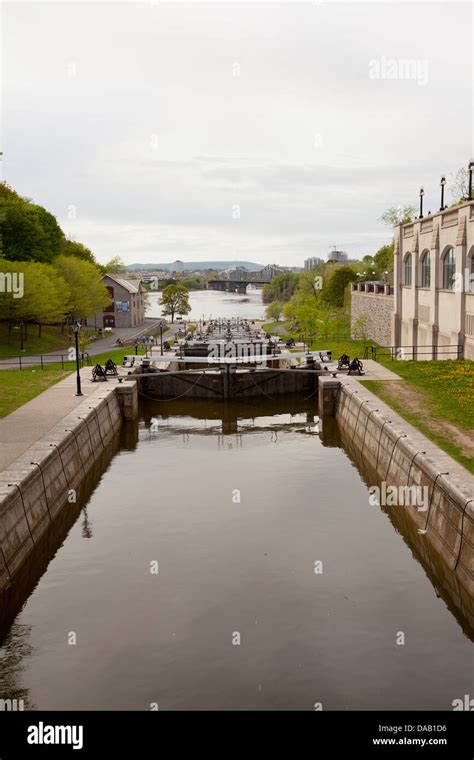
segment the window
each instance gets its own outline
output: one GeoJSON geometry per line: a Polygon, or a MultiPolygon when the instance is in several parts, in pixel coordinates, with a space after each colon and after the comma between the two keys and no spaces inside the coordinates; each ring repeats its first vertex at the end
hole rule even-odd
{"type": "Polygon", "coordinates": [[[468,287],[469,292],[474,293],[474,250],[470,257],[470,266],[469,289],[468,287]]]}
{"type": "Polygon", "coordinates": [[[450,247],[443,256],[442,288],[448,290],[454,290],[455,282],[456,265],[454,248],[450,247]]]}
{"type": "Polygon", "coordinates": [[[412,256],[410,252],[405,256],[404,263],[404,286],[411,286],[412,282],[412,256]]]}
{"type": "Polygon", "coordinates": [[[117,312],[128,312],[129,310],[129,301],[117,301],[116,304],[117,308],[117,312]]]}
{"type": "Polygon", "coordinates": [[[430,288],[430,251],[426,251],[422,254],[421,261],[421,288],[430,288]]]}
{"type": "Polygon", "coordinates": [[[110,312],[114,312],[114,288],[111,286],[106,286],[111,302],[108,306],[104,308],[104,313],[110,312]]]}

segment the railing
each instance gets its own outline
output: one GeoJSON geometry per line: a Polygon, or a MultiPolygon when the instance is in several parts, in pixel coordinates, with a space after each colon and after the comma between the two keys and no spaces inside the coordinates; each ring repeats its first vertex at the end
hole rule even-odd
{"type": "Polygon", "coordinates": [[[463,359],[464,348],[461,344],[455,346],[451,345],[397,346],[382,346],[366,345],[364,349],[364,359],[372,359],[377,361],[381,358],[385,357],[391,360],[401,359],[406,360],[431,360],[443,358],[451,358],[457,360],[463,359]]]}
{"type": "MultiPolygon", "coordinates": [[[[43,369],[48,365],[57,364],[61,363],[61,369],[72,368],[76,366],[76,359],[67,354],[38,354],[36,355],[0,356],[0,370],[3,368],[23,370],[32,367],[39,367],[43,369]]],[[[80,367],[91,365],[91,360],[88,352],[81,352],[79,356],[79,361],[80,367]]]]}

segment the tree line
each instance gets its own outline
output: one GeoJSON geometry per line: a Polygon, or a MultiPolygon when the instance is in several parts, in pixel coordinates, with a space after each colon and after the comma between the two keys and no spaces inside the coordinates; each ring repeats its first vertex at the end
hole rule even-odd
{"type": "Polygon", "coordinates": [[[5,183],[0,183],[0,268],[1,272],[0,303],[0,319],[8,324],[9,335],[14,324],[26,327],[30,323],[36,323],[40,333],[42,324],[70,323],[74,320],[87,318],[110,304],[110,297],[101,280],[103,273],[119,264],[117,258],[102,268],[98,265],[92,252],[82,244],[66,237],[53,214],[42,207],[21,196],[5,183]],[[14,292],[11,286],[14,282],[17,286],[14,292]]]}

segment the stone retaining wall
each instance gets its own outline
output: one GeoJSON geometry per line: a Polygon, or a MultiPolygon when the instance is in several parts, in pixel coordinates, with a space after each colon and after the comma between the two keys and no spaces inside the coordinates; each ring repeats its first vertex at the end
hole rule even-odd
{"type": "Polygon", "coordinates": [[[443,558],[447,568],[454,572],[462,585],[472,594],[474,590],[473,559],[474,555],[474,505],[472,480],[466,472],[466,483],[462,484],[441,470],[433,459],[415,448],[404,430],[396,426],[377,409],[378,398],[363,388],[364,401],[359,390],[351,384],[340,383],[337,389],[334,385],[334,380],[320,378],[319,404],[330,406],[327,396],[334,396],[334,414],[340,426],[344,442],[355,447],[364,461],[369,464],[375,476],[390,485],[403,486],[428,486],[429,504],[427,512],[419,511],[414,507],[394,507],[405,511],[417,530],[443,558]]]}
{"type": "Polygon", "coordinates": [[[392,318],[394,310],[394,296],[377,293],[366,293],[353,290],[351,293],[351,333],[355,338],[354,327],[356,320],[360,317],[366,317],[367,321],[365,327],[367,338],[376,342],[380,345],[387,346],[392,345],[391,332],[392,318]]]}
{"type": "MultiPolygon", "coordinates": [[[[55,518],[74,498],[78,500],[83,486],[98,460],[120,431],[122,423],[121,406],[129,405],[122,396],[121,401],[115,388],[106,388],[102,386],[82,403],[5,470],[0,473],[0,592],[10,583],[55,518]]],[[[127,383],[128,394],[137,397],[136,383],[127,383]]]]}

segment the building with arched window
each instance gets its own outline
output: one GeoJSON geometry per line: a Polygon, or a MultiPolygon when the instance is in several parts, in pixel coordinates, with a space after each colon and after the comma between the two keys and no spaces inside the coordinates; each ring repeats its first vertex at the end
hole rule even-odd
{"type": "Polygon", "coordinates": [[[111,300],[110,304],[104,310],[88,320],[88,324],[101,328],[113,328],[132,327],[141,324],[145,317],[145,310],[143,286],[139,280],[131,281],[116,275],[107,274],[101,279],[107,290],[111,300]]]}
{"type": "Polygon", "coordinates": [[[395,227],[394,288],[394,310],[392,328],[392,344],[403,349],[400,353],[408,358],[455,358],[459,355],[467,359],[474,359],[474,201],[395,227]]]}

